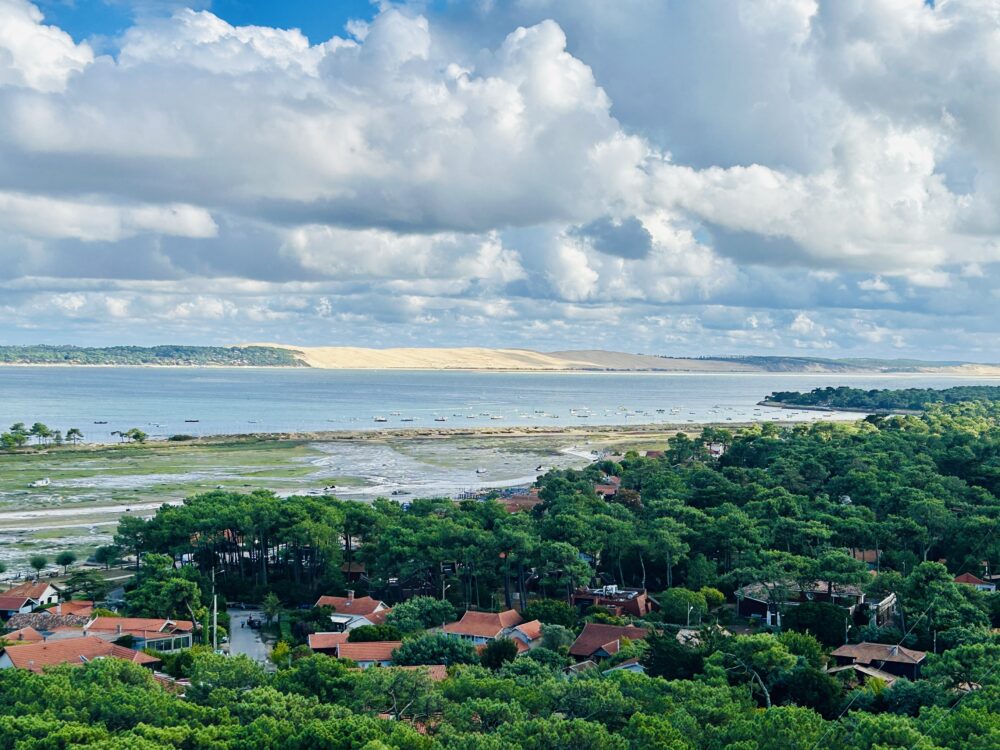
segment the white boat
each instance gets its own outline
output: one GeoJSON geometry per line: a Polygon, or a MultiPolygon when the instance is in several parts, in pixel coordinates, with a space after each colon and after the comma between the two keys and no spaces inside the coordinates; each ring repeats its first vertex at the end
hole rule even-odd
{"type": "Polygon", "coordinates": [[[491,415],[490,418],[492,420],[502,420],[504,417],[501,415],[491,415]]]}
{"type": "Polygon", "coordinates": [[[436,417],[434,421],[439,422],[446,422],[447,420],[447,418],[442,416],[440,417],[436,417]]]}
{"type": "Polygon", "coordinates": [[[487,471],[483,468],[481,467],[476,469],[476,473],[479,474],[485,474],[486,472],[487,471]]]}
{"type": "Polygon", "coordinates": [[[378,423],[382,423],[389,422],[387,418],[383,416],[375,416],[374,418],[374,422],[378,423]]]}
{"type": "Polygon", "coordinates": [[[50,478],[46,477],[41,479],[33,481],[29,485],[30,488],[39,488],[49,486],[51,482],[50,478]]]}

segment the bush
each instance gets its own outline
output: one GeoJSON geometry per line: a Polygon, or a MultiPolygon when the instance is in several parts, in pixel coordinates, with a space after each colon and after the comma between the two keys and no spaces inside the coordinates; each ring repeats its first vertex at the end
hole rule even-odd
{"type": "Polygon", "coordinates": [[[518,651],[517,644],[513,639],[507,638],[500,638],[489,642],[482,651],[480,655],[480,661],[483,667],[494,670],[499,669],[504,663],[512,661],[517,657],[518,651]]]}
{"type": "Polygon", "coordinates": [[[705,595],[699,592],[679,587],[667,590],[659,598],[661,608],[665,621],[682,625],[700,623],[702,616],[709,610],[705,595]]]}
{"type": "Polygon", "coordinates": [[[478,664],[480,660],[477,651],[471,643],[439,633],[420,636],[405,642],[393,653],[393,664],[400,666],[431,665],[442,664],[448,665],[457,664],[478,664]]]}
{"type": "Polygon", "coordinates": [[[350,631],[348,637],[348,642],[354,643],[363,642],[392,641],[398,641],[402,639],[402,635],[396,627],[386,624],[379,625],[368,625],[359,627],[350,631]]]}

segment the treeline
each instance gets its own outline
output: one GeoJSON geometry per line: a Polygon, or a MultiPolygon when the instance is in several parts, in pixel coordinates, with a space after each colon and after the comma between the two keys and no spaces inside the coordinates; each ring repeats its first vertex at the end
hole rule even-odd
{"type": "Polygon", "coordinates": [[[473,665],[452,667],[450,678],[435,684],[424,671],[391,668],[349,669],[350,665],[324,655],[305,657],[269,675],[248,658],[199,653],[190,660],[186,671],[191,683],[183,699],[163,688],[144,668],[122,660],[102,659],[79,667],[62,667],[40,674],[14,669],[0,670],[0,748],[23,750],[71,747],[83,750],[197,748],[205,750],[243,749],[326,750],[662,750],[804,750],[821,747],[842,750],[991,750],[1000,745],[1000,691],[992,680],[971,693],[951,694],[938,704],[921,706],[919,683],[908,683],[910,692],[891,701],[873,691],[863,702],[864,710],[853,710],[828,721],[814,710],[791,705],[759,710],[746,685],[727,686],[725,673],[698,680],[669,680],[621,671],[604,676],[599,671],[568,680],[536,661],[522,658],[493,669],[473,665]]]}
{"type": "Polygon", "coordinates": [[[305,366],[290,350],[265,347],[214,347],[167,345],[148,347],[128,346],[94,347],[34,345],[30,346],[0,346],[0,363],[13,364],[119,365],[153,365],[176,366],[194,365],[209,366],[305,366]]]}
{"type": "Polygon", "coordinates": [[[772,393],[765,401],[782,404],[868,411],[890,411],[897,410],[920,411],[932,404],[952,404],[975,401],[1000,401],[1000,386],[958,386],[945,389],[930,389],[922,388],[865,390],[841,386],[818,388],[808,392],[782,391],[772,393]]]}

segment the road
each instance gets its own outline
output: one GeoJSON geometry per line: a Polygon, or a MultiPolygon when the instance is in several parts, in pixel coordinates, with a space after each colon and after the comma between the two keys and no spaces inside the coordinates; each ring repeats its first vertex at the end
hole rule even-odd
{"type": "Polygon", "coordinates": [[[229,608],[228,612],[230,619],[230,655],[244,654],[265,666],[269,665],[267,659],[270,649],[261,639],[259,630],[254,630],[246,626],[242,627],[251,616],[256,620],[263,619],[263,613],[258,610],[246,610],[229,608]]]}

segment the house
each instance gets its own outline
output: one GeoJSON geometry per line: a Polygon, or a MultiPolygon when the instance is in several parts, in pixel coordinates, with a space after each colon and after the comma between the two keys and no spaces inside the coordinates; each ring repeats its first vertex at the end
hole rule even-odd
{"type": "Polygon", "coordinates": [[[543,502],[539,496],[539,488],[532,487],[527,494],[515,494],[505,497],[498,499],[508,513],[526,512],[531,510],[543,502]]]}
{"type": "Polygon", "coordinates": [[[863,562],[867,565],[870,570],[878,569],[880,566],[881,550],[871,549],[851,549],[850,552],[853,559],[863,562]]]}
{"type": "Polygon", "coordinates": [[[650,633],[649,629],[632,626],[620,626],[597,623],[587,623],[581,633],[570,647],[569,654],[580,660],[597,660],[618,654],[621,646],[621,639],[638,640],[644,640],[650,633]]]}
{"type": "Polygon", "coordinates": [[[49,605],[58,603],[60,598],[60,594],[58,590],[49,583],[40,581],[28,581],[4,592],[1,596],[23,596],[31,599],[37,603],[37,607],[43,607],[49,605]]]}
{"type": "Polygon", "coordinates": [[[384,624],[386,616],[392,609],[382,601],[368,596],[356,598],[353,591],[349,590],[346,597],[330,596],[320,596],[315,605],[317,607],[332,607],[335,611],[330,617],[333,632],[346,632],[361,626],[384,624]]]}
{"type": "Polygon", "coordinates": [[[891,674],[913,680],[919,679],[921,666],[926,657],[926,653],[905,648],[898,645],[864,642],[857,644],[845,644],[831,653],[839,666],[858,664],[871,667],[891,674]]]}
{"type": "Polygon", "coordinates": [[[710,457],[717,459],[721,458],[726,453],[726,444],[719,442],[712,442],[707,445],[707,449],[710,457]]]}
{"type": "Polygon", "coordinates": [[[59,602],[59,592],[50,583],[35,581],[29,581],[12,588],[0,594],[0,618],[7,619],[15,615],[30,613],[41,607],[59,602]]]}
{"type": "Polygon", "coordinates": [[[92,617],[95,605],[95,601],[85,600],[67,600],[61,602],[51,609],[52,612],[57,615],[75,615],[89,618],[92,617]]]}
{"type": "Polygon", "coordinates": [[[8,619],[17,615],[31,613],[34,609],[37,603],[25,596],[12,596],[0,595],[0,619],[8,619]]]}
{"type": "Polygon", "coordinates": [[[401,666],[396,668],[410,671],[419,670],[425,670],[430,678],[434,682],[440,682],[447,679],[447,665],[442,664],[440,665],[401,666]]]}
{"type": "Polygon", "coordinates": [[[590,671],[598,668],[597,663],[591,660],[585,660],[568,666],[563,669],[563,675],[572,676],[590,671]]]}
{"type": "Polygon", "coordinates": [[[30,644],[41,642],[45,640],[43,635],[32,627],[27,627],[11,632],[0,634],[0,644],[6,646],[10,646],[30,644]]]}
{"type": "Polygon", "coordinates": [[[336,649],[339,644],[346,643],[349,636],[348,632],[319,632],[308,635],[308,642],[309,648],[315,653],[322,653],[336,657],[336,649]]]}
{"type": "Polygon", "coordinates": [[[163,665],[159,659],[139,651],[114,644],[94,636],[86,636],[76,638],[4,648],[0,655],[0,669],[9,668],[18,668],[41,672],[44,667],[62,664],[82,665],[100,658],[120,658],[152,669],[163,665]]]}
{"type": "Polygon", "coordinates": [[[442,631],[447,635],[469,641],[477,645],[482,645],[499,638],[508,637],[516,626],[521,625],[524,621],[520,614],[513,609],[498,613],[467,611],[459,621],[450,623],[443,626],[442,631]]]}
{"type": "Polygon", "coordinates": [[[626,671],[639,674],[645,674],[646,670],[637,657],[622,662],[608,669],[603,670],[602,674],[606,676],[615,672],[622,671],[626,671]]]}
{"type": "Polygon", "coordinates": [[[579,589],[572,594],[571,603],[581,611],[596,606],[605,609],[614,616],[630,615],[636,617],[643,617],[653,611],[659,610],[659,604],[647,594],[645,589],[622,588],[612,584],[598,588],[589,588],[579,589]]]}
{"type": "Polygon", "coordinates": [[[769,625],[781,626],[781,612],[788,608],[809,602],[823,602],[835,604],[844,608],[853,616],[859,611],[867,614],[871,624],[881,626],[887,623],[894,615],[896,608],[896,595],[890,593],[880,600],[867,601],[865,593],[858,587],[851,585],[831,585],[824,581],[816,581],[804,586],[790,582],[773,581],[752,584],[736,589],[737,614],[743,617],[759,617],[769,625]]]}
{"type": "Polygon", "coordinates": [[[966,572],[958,576],[953,579],[955,583],[972,586],[981,591],[991,592],[995,592],[997,588],[995,583],[985,581],[970,573],[966,572]]]}
{"type": "Polygon", "coordinates": [[[335,646],[337,658],[353,660],[362,670],[374,666],[391,666],[394,651],[402,645],[402,641],[373,641],[375,642],[342,643],[335,646]]]}
{"type": "Polygon", "coordinates": [[[519,653],[523,653],[541,644],[542,635],[542,623],[538,620],[532,620],[534,621],[524,622],[512,628],[508,629],[507,635],[515,641],[519,653]]]}
{"type": "Polygon", "coordinates": [[[96,617],[84,626],[83,631],[86,636],[95,636],[108,641],[113,641],[126,636],[132,636],[132,645],[139,649],[150,649],[163,652],[171,652],[192,647],[193,641],[194,623],[190,621],[150,618],[96,617]]]}
{"type": "Polygon", "coordinates": [[[341,564],[341,570],[344,575],[346,580],[350,582],[356,582],[366,578],[366,565],[362,562],[356,562],[346,563],[341,564]]]}
{"type": "Polygon", "coordinates": [[[613,499],[620,488],[621,478],[616,476],[604,476],[602,482],[594,485],[594,491],[598,496],[608,500],[613,499]]]}

